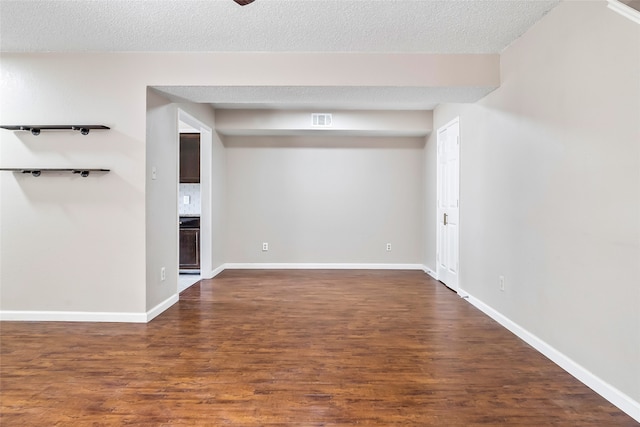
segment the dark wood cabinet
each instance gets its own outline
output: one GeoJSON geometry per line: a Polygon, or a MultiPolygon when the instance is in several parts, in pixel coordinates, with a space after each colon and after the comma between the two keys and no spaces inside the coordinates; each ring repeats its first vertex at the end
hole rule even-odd
{"type": "Polygon", "coordinates": [[[200,134],[196,133],[180,133],[180,183],[200,183],[200,134]]]}
{"type": "Polygon", "coordinates": [[[179,259],[180,269],[200,269],[200,256],[199,239],[200,229],[180,229],[179,236],[179,259]]]}

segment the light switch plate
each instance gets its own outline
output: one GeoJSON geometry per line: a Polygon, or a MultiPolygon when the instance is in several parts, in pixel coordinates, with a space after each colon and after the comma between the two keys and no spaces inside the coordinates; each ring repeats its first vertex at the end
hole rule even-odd
{"type": "Polygon", "coordinates": [[[190,196],[186,195],[187,196],[183,196],[183,204],[187,205],[190,204],[190,196]]]}

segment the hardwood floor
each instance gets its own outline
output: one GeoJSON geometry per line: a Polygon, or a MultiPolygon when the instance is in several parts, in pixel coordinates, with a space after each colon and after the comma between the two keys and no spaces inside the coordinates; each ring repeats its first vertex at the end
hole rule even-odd
{"type": "Polygon", "coordinates": [[[631,426],[637,423],[462,299],[421,272],[405,271],[226,271],[213,280],[204,280],[182,293],[180,302],[148,324],[2,322],[0,332],[1,426],[100,426],[105,425],[196,426],[492,426],[631,426]]]}

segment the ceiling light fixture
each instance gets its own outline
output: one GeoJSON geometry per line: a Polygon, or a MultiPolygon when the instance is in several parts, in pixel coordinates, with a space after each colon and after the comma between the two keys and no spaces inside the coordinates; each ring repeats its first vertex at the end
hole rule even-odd
{"type": "Polygon", "coordinates": [[[255,0],[234,0],[235,2],[241,6],[244,6],[249,4],[253,2],[255,0]]]}

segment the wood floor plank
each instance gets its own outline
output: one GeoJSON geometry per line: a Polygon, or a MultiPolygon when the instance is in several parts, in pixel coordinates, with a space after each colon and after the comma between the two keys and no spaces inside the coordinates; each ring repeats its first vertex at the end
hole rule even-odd
{"type": "Polygon", "coordinates": [[[167,426],[457,426],[634,426],[639,424],[466,302],[420,271],[241,271],[227,270],[212,280],[204,280],[183,292],[178,303],[148,324],[36,322],[2,322],[0,326],[0,424],[4,426],[109,426],[132,425],[167,426]]]}

